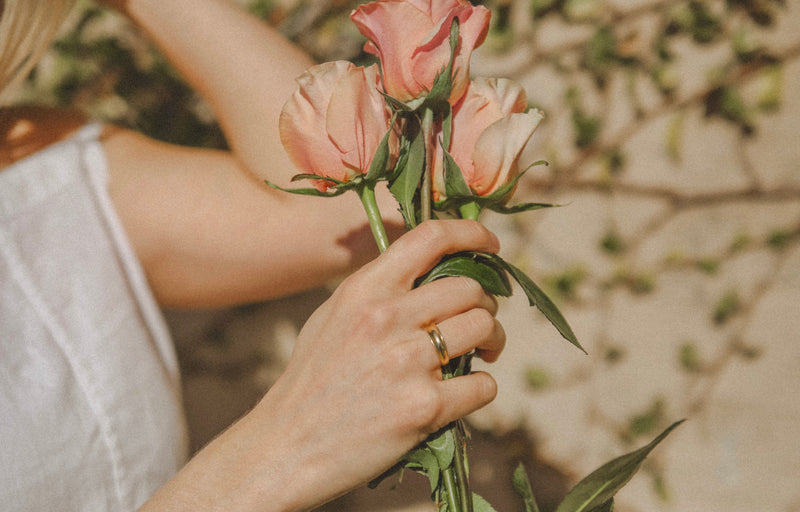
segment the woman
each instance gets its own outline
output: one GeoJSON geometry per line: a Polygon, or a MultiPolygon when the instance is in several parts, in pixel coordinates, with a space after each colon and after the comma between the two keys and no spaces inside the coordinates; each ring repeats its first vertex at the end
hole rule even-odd
{"type": "MultiPolygon", "coordinates": [[[[280,145],[276,122],[283,102],[295,88],[294,80],[312,62],[273,31],[226,0],[106,0],[140,26],[214,110],[233,150],[226,152],[173,147],[126,130],[90,123],[79,113],[26,107],[0,109],[0,452],[0,500],[8,510],[306,510],[325,502],[375,477],[434,430],[491,402],[497,390],[493,378],[481,372],[443,382],[428,330],[437,323],[451,356],[475,349],[487,361],[496,359],[505,344],[494,300],[469,278],[447,278],[412,290],[413,282],[444,254],[464,250],[498,251],[497,239],[477,223],[459,220],[430,222],[401,237],[376,260],[361,208],[353,198],[314,200],[275,192],[261,185],[262,178],[285,183],[293,171],[280,145]],[[157,305],[175,307],[219,306],[275,297],[320,284],[371,259],[338,287],[302,328],[287,369],[257,406],[185,464],[185,439],[175,361],[157,305]]],[[[6,0],[0,3],[0,84],[5,92],[26,73],[70,6],[68,0],[6,0]]]]}

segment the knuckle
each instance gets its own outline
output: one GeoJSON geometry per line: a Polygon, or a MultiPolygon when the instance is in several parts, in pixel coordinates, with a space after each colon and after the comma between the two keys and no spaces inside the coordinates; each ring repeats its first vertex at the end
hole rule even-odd
{"type": "Polygon", "coordinates": [[[379,333],[384,333],[391,329],[395,322],[398,315],[394,303],[387,301],[383,301],[372,304],[370,308],[362,308],[362,317],[359,323],[366,331],[374,334],[379,333]]]}
{"type": "Polygon", "coordinates": [[[415,230],[423,243],[432,246],[434,246],[441,242],[446,237],[446,233],[444,227],[441,222],[429,220],[420,224],[415,230]]]}
{"type": "Polygon", "coordinates": [[[417,430],[426,431],[436,430],[431,428],[437,426],[444,411],[444,402],[442,396],[434,387],[429,385],[424,387],[416,392],[412,402],[411,417],[412,426],[417,430]]]}
{"type": "Polygon", "coordinates": [[[469,277],[458,277],[456,280],[460,287],[459,291],[467,296],[470,301],[476,304],[482,303],[486,294],[479,282],[469,277]]]}
{"type": "Polygon", "coordinates": [[[389,367],[387,371],[392,369],[406,375],[411,372],[419,366],[416,356],[408,347],[405,343],[391,343],[383,349],[386,356],[386,360],[389,367]]]}
{"type": "Polygon", "coordinates": [[[496,321],[495,317],[488,311],[484,309],[473,309],[470,313],[469,319],[470,327],[475,332],[483,333],[485,335],[490,335],[495,331],[496,321]]]}

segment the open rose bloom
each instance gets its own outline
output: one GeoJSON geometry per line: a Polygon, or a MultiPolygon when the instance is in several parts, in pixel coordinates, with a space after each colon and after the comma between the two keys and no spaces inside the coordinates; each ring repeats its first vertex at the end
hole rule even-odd
{"type": "Polygon", "coordinates": [[[388,95],[403,102],[414,99],[431,90],[436,75],[447,65],[451,55],[449,41],[450,27],[454,18],[459,20],[459,44],[456,52],[454,66],[455,73],[450,99],[450,103],[455,103],[466,89],[469,78],[469,62],[473,49],[482,44],[488,31],[491,12],[484,7],[472,5],[465,0],[383,0],[362,5],[352,13],[351,18],[359,29],[369,40],[365,46],[365,51],[379,57],[382,68],[384,89],[388,95]]]}
{"type": "MultiPolygon", "coordinates": [[[[313,66],[297,79],[300,87],[285,105],[281,114],[279,127],[282,142],[292,162],[303,173],[333,178],[345,182],[367,172],[380,142],[389,127],[390,111],[378,89],[380,80],[377,65],[366,68],[353,66],[350,62],[338,61],[313,66]]],[[[331,181],[317,180],[314,185],[323,192],[332,185],[331,181]]]]}
{"type": "MultiPolygon", "coordinates": [[[[465,94],[453,109],[451,142],[447,150],[461,170],[464,180],[474,194],[481,196],[487,196],[515,179],[520,173],[519,160],[523,150],[544,116],[535,108],[528,111],[525,91],[516,83],[506,79],[490,79],[480,78],[471,82],[465,94]]],[[[439,145],[434,159],[433,178],[433,192],[435,201],[446,198],[442,149],[439,145]]]]}

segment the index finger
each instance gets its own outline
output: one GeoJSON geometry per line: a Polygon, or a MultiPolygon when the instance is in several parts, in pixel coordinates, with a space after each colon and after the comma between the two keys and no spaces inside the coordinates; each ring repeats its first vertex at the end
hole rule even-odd
{"type": "Polygon", "coordinates": [[[397,281],[407,289],[411,289],[415,280],[433,267],[445,255],[468,250],[496,253],[499,249],[499,242],[496,236],[478,222],[470,220],[434,220],[424,222],[395,241],[380,258],[381,273],[386,272],[388,278],[397,281]]]}

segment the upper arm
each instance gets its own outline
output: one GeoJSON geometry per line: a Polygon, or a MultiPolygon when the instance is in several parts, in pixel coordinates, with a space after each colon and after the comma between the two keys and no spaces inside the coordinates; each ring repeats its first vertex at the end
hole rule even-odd
{"type": "MultiPolygon", "coordinates": [[[[248,172],[230,152],[181,147],[158,142],[130,131],[112,128],[102,137],[109,163],[111,197],[133,246],[144,267],[153,290],[162,303],[173,306],[211,306],[271,298],[321,284],[326,280],[361,263],[376,252],[358,199],[347,194],[337,198],[325,199],[294,195],[272,189],[248,172]]],[[[279,154],[273,161],[282,163],[286,158],[279,154]]],[[[275,171],[276,176],[285,175],[285,168],[275,171]]]]}

